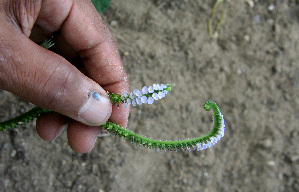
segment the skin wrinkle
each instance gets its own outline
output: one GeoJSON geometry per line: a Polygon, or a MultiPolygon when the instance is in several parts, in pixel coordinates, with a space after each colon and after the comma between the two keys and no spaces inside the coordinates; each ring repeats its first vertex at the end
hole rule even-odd
{"type": "MultiPolygon", "coordinates": [[[[4,86],[4,82],[7,82],[5,81],[3,80],[6,79],[7,79],[7,75],[5,73],[7,70],[8,61],[6,51],[7,53],[7,51],[6,47],[2,46],[4,47],[0,47],[0,88],[3,88],[4,86]]],[[[1,45],[3,41],[0,38],[0,40],[1,45]]]]}
{"type": "MultiPolygon", "coordinates": [[[[80,51],[80,55],[82,59],[82,61],[86,61],[87,62],[91,59],[92,59],[91,55],[105,55],[106,51],[101,49],[100,47],[105,46],[102,44],[106,43],[107,45],[107,42],[102,43],[101,40],[99,43],[95,44],[95,46],[89,49],[84,50],[80,51]]],[[[109,63],[104,66],[102,65],[98,66],[94,66],[99,69],[95,70],[87,71],[87,73],[93,77],[98,75],[98,71],[107,71],[103,74],[107,74],[109,73],[113,70],[115,70],[114,64],[110,64],[113,62],[112,61],[107,55],[106,57],[102,56],[102,58],[107,58],[104,62],[109,63]]],[[[122,82],[122,81],[126,82],[127,80],[125,73],[123,66],[119,66],[119,70],[117,72],[121,74],[117,76],[118,77],[113,79],[113,82],[109,81],[111,83],[105,83],[109,77],[104,77],[106,78],[101,81],[101,85],[104,87],[115,84],[118,82],[122,82]]],[[[112,57],[117,63],[119,59],[120,61],[120,58],[115,58],[112,57]]],[[[114,47],[115,46],[115,42],[111,40],[111,45],[112,43],[114,47]]]]}
{"type": "Polygon", "coordinates": [[[5,3],[5,7],[9,7],[7,8],[9,9],[5,8],[6,14],[11,22],[9,23],[13,23],[25,36],[29,37],[30,35],[31,30],[34,24],[39,13],[39,11],[41,7],[41,1],[39,0],[13,0],[15,1],[10,1],[5,3]]]}
{"type": "Polygon", "coordinates": [[[116,85],[120,85],[124,83],[128,83],[127,82],[126,80],[118,80],[120,81],[116,81],[112,83],[106,84],[101,85],[104,87],[107,87],[116,85]]]}
{"type": "Polygon", "coordinates": [[[103,42],[101,41],[98,42],[90,47],[80,50],[76,50],[79,52],[80,57],[82,61],[89,60],[91,57],[92,56],[96,54],[99,54],[100,51],[98,51],[102,49],[101,48],[99,48],[103,46],[103,42]]]}
{"type": "Polygon", "coordinates": [[[98,38],[98,42],[89,46],[90,47],[80,50],[76,50],[78,51],[80,56],[82,60],[83,61],[92,58],[91,56],[95,55],[96,54],[105,54],[105,52],[103,53],[101,53],[102,49],[101,47],[105,46],[103,45],[109,46],[113,45],[116,49],[116,43],[112,36],[109,32],[109,30],[105,24],[104,25],[105,30],[100,30],[99,32],[103,38],[99,39],[98,38]]]}
{"type": "MultiPolygon", "coordinates": [[[[99,31],[99,34],[102,34],[100,35],[104,37],[97,40],[99,41],[97,43],[93,43],[89,46],[83,49],[80,49],[76,50],[79,54],[80,56],[83,60],[87,58],[92,58],[90,57],[97,53],[101,50],[101,48],[104,44],[111,45],[111,44],[116,45],[114,40],[112,36],[108,35],[109,34],[109,30],[108,29],[105,31],[103,30],[99,31]]],[[[105,24],[104,26],[106,26],[105,24]]]]}
{"type": "MultiPolygon", "coordinates": [[[[25,83],[24,85],[25,80],[28,75],[24,73],[22,69],[23,67],[21,61],[20,61],[16,58],[21,56],[18,55],[19,53],[17,50],[16,53],[13,54],[13,58],[10,62],[9,69],[9,71],[12,71],[12,85],[17,84],[21,85],[21,87],[25,87],[25,83]],[[22,66],[19,66],[20,65],[22,66]]],[[[19,90],[14,90],[17,91],[19,90]]]]}
{"type": "MultiPolygon", "coordinates": [[[[72,0],[63,0],[65,1],[58,0],[55,3],[55,0],[43,0],[42,6],[40,12],[42,14],[39,14],[33,27],[31,33],[30,40],[31,38],[34,42],[38,42],[40,43],[42,42],[51,35],[56,32],[60,30],[62,25],[64,25],[65,21],[69,14],[70,10],[71,10],[74,3],[74,1],[72,0]]],[[[57,34],[55,35],[59,35],[61,34],[57,34]]],[[[55,38],[56,42],[57,38],[55,38]]]]}
{"type": "MultiPolygon", "coordinates": [[[[83,14],[80,19],[83,20],[85,19],[84,26],[81,27],[87,27],[83,30],[77,31],[76,38],[82,39],[81,40],[81,42],[68,41],[68,42],[73,44],[70,46],[72,46],[76,52],[89,51],[93,50],[92,47],[99,42],[102,44],[104,43],[101,43],[107,41],[108,35],[107,37],[108,32],[103,30],[103,29],[105,25],[102,22],[101,16],[96,13],[97,17],[101,22],[97,21],[97,22],[91,17],[87,17],[88,14],[83,14]],[[87,33],[91,35],[90,36],[102,37],[99,39],[97,39],[96,44],[94,40],[93,39],[92,41],[90,37],[88,41],[87,40],[83,35],[87,33]],[[85,23],[92,23],[92,27],[89,26],[91,25],[85,25],[85,23]],[[79,47],[83,47],[84,48],[79,48],[79,47]],[[95,29],[96,26],[96,31],[95,29]]],[[[69,28],[72,27],[72,28],[78,24],[75,20],[77,17],[78,13],[82,13],[83,9],[84,11],[84,6],[88,6],[85,3],[81,1],[77,1],[77,3],[72,5],[71,9],[69,12],[69,14],[65,20],[64,23],[68,23],[67,25],[63,24],[61,29],[63,34],[65,34],[65,31],[69,31],[69,28]]],[[[63,38],[68,39],[68,35],[63,38]]]]}
{"type": "MultiPolygon", "coordinates": [[[[3,7],[2,9],[5,14],[4,14],[2,18],[5,18],[7,20],[7,24],[11,25],[15,28],[16,26],[20,32],[21,29],[19,23],[18,19],[17,21],[15,14],[14,16],[14,11],[13,8],[15,7],[11,5],[15,2],[13,1],[4,1],[6,2],[2,2],[3,7]]],[[[2,12],[1,10],[0,13],[2,12]]]]}
{"type": "MultiPolygon", "coordinates": [[[[6,61],[5,63],[1,62],[1,65],[3,69],[4,74],[2,79],[1,82],[3,82],[1,88],[7,89],[9,87],[15,87],[12,85],[17,84],[23,84],[24,80],[24,74],[21,69],[25,66],[22,63],[21,58],[25,56],[19,48],[14,46],[14,42],[8,41],[6,41],[5,46],[5,48],[0,49],[2,55],[6,58],[7,63],[6,61]],[[11,75],[7,75],[7,71],[11,71],[11,75]]],[[[14,90],[18,93],[18,90],[14,90]]],[[[0,42],[3,43],[3,42],[4,41],[0,42]]]]}
{"type": "MultiPolygon", "coordinates": [[[[12,55],[12,59],[9,65],[13,73],[9,73],[13,75],[12,82],[14,83],[13,84],[21,85],[21,87],[25,89],[29,93],[25,94],[25,99],[27,95],[31,95],[31,92],[33,92],[36,85],[40,84],[41,80],[41,79],[38,78],[38,71],[37,71],[35,66],[31,65],[26,65],[25,61],[29,61],[33,59],[33,63],[35,58],[30,56],[34,54],[33,52],[32,54],[30,49],[29,53],[24,51],[17,46],[15,44],[15,49],[13,54],[12,55]],[[15,79],[19,80],[17,81],[13,81],[15,79]]],[[[12,91],[16,94],[20,94],[20,89],[15,89],[12,91]]],[[[46,58],[42,57],[38,59],[42,58],[44,63],[46,62],[46,58]]],[[[46,65],[41,65],[44,66],[48,66],[46,65]]],[[[10,86],[13,87],[15,86],[10,86]]]]}
{"type": "MultiPolygon", "coordinates": [[[[32,82],[37,82],[33,84],[35,84],[39,82],[39,72],[36,70],[33,71],[34,73],[32,77],[32,81],[31,79],[32,82]]],[[[39,63],[43,66],[48,66],[46,64],[49,59],[49,55],[45,55],[43,58],[42,56],[43,60],[43,61],[39,63]]]]}
{"type": "MultiPolygon", "coordinates": [[[[46,90],[50,90],[46,88],[49,86],[47,86],[48,82],[52,82],[49,80],[51,80],[53,75],[55,74],[56,70],[59,66],[59,64],[57,64],[55,68],[55,70],[53,70],[51,74],[48,78],[43,84],[41,87],[40,92],[39,94],[42,95],[44,95],[45,92],[49,92],[46,90]]],[[[45,103],[45,108],[48,109],[50,105],[53,101],[55,97],[56,96],[51,96],[50,99],[46,97],[44,97],[44,100],[46,100],[41,102],[45,103]]],[[[37,97],[40,97],[38,94],[37,97]]]]}
{"type": "MultiPolygon", "coordinates": [[[[109,83],[105,83],[108,79],[109,81],[109,77],[104,77],[106,78],[101,81],[101,86],[106,87],[104,86],[115,84],[119,82],[125,81],[128,79],[123,77],[126,77],[125,72],[123,67],[122,67],[116,71],[120,74],[115,78],[114,78],[112,82],[110,80],[109,83]]],[[[111,73],[112,70],[115,70],[115,67],[113,65],[109,65],[109,64],[105,66],[102,65],[98,66],[93,66],[97,68],[97,70],[89,70],[87,71],[88,75],[92,76],[93,77],[98,76],[99,78],[98,71],[101,71],[105,73],[103,74],[107,74],[111,73]]],[[[84,61],[88,61],[92,58],[86,58],[86,57],[82,60],[84,61]]],[[[95,55],[96,53],[94,52],[98,52],[98,50],[96,51],[90,51],[93,52],[95,55]]],[[[107,60],[106,62],[112,62],[111,60],[107,60]]],[[[99,52],[98,54],[103,54],[99,52]]],[[[101,78],[102,80],[102,77],[101,78]]]]}
{"type": "Polygon", "coordinates": [[[39,5],[37,10],[40,10],[41,5],[41,1],[27,0],[23,3],[25,3],[25,6],[22,6],[22,4],[17,5],[22,7],[16,10],[21,10],[21,12],[19,14],[19,20],[21,25],[21,29],[24,35],[28,37],[30,36],[31,30],[35,22],[39,11],[35,11],[36,4],[35,3],[36,1],[39,5]],[[37,14],[35,14],[36,12],[37,14]]]}
{"type": "Polygon", "coordinates": [[[45,30],[46,30],[49,35],[54,32],[59,30],[64,24],[68,17],[70,12],[73,8],[74,2],[73,0],[64,1],[58,0],[57,3],[54,1],[44,0],[43,5],[41,8],[42,14],[43,12],[42,16],[39,16],[36,21],[36,25],[38,25],[45,30]],[[61,3],[68,4],[67,6],[62,6],[61,3]],[[56,6],[61,4],[62,10],[58,7],[56,6]],[[50,13],[45,13],[44,9],[45,10],[46,10],[50,13]],[[64,18],[62,22],[60,21],[63,17],[64,18]],[[50,9],[52,5],[53,7],[54,8],[50,9]],[[59,21],[57,21],[57,18],[59,18],[59,21]],[[46,9],[43,7],[47,7],[46,9]],[[66,12],[64,11],[69,10],[66,12]]]}
{"type": "MultiPolygon", "coordinates": [[[[73,82],[74,83],[73,71],[69,71],[64,70],[63,66],[62,66],[59,64],[58,63],[50,76],[46,81],[42,87],[41,92],[42,95],[46,95],[48,97],[44,97],[45,100],[42,102],[45,103],[45,108],[52,108],[55,106],[57,106],[56,102],[58,102],[62,92],[64,92],[60,90],[64,90],[68,89],[68,86],[67,85],[71,83],[69,82],[73,82]],[[59,80],[51,78],[54,76],[57,78],[57,76],[53,75],[56,73],[62,73],[64,74],[59,76],[59,80]],[[58,82],[54,85],[56,87],[49,87],[49,85],[47,84],[53,85],[53,83],[52,81],[58,82]],[[57,91],[55,91],[53,92],[53,89],[57,91]],[[53,93],[54,93],[55,94],[50,94],[53,93]]],[[[73,115],[77,113],[75,111],[73,115]]],[[[54,111],[56,110],[54,109],[53,109],[54,111]]]]}

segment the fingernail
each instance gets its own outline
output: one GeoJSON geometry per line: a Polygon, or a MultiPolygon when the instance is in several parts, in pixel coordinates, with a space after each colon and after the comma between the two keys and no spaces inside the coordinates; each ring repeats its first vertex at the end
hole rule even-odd
{"type": "Polygon", "coordinates": [[[92,143],[90,144],[92,144],[90,150],[87,152],[90,152],[93,148],[96,142],[98,136],[101,130],[101,127],[100,130],[99,127],[95,127],[96,129],[99,129],[99,130],[98,134],[96,135],[95,136],[93,139],[92,143]]]}
{"type": "Polygon", "coordinates": [[[111,104],[110,100],[105,97],[94,91],[91,91],[88,99],[81,109],[80,109],[78,114],[79,118],[81,118],[83,123],[94,126],[99,126],[105,123],[108,119],[111,113],[111,104]]]}
{"type": "Polygon", "coordinates": [[[58,128],[55,133],[55,138],[53,139],[55,139],[60,135],[62,131],[68,127],[68,123],[66,124],[65,124],[58,128]]]}

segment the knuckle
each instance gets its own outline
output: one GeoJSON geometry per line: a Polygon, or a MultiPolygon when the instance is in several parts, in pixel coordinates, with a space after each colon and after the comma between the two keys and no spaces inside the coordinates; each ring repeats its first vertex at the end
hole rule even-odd
{"type": "Polygon", "coordinates": [[[43,80],[40,84],[40,90],[38,95],[41,99],[40,98],[41,103],[40,105],[48,109],[54,110],[54,111],[63,106],[61,105],[67,105],[68,101],[67,100],[67,95],[68,95],[73,84],[75,83],[73,74],[69,71],[65,70],[61,70],[61,66],[57,66],[54,71],[51,72],[47,79],[43,80]]]}

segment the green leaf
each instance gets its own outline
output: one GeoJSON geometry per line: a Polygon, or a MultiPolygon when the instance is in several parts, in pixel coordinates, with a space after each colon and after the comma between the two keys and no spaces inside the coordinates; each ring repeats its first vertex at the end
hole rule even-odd
{"type": "Polygon", "coordinates": [[[97,10],[99,14],[100,13],[105,10],[105,9],[109,7],[110,1],[111,0],[91,0],[91,1],[97,10]]]}

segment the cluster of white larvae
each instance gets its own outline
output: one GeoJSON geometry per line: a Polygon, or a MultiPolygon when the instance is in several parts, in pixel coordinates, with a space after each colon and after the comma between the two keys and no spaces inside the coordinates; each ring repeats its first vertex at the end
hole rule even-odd
{"type": "Polygon", "coordinates": [[[153,86],[149,86],[149,87],[144,86],[141,91],[136,89],[132,92],[129,95],[126,91],[121,97],[121,99],[125,105],[126,107],[128,104],[132,104],[134,106],[144,104],[151,104],[156,100],[163,99],[161,98],[165,97],[168,92],[167,85],[161,84],[153,84],[153,86]]]}

